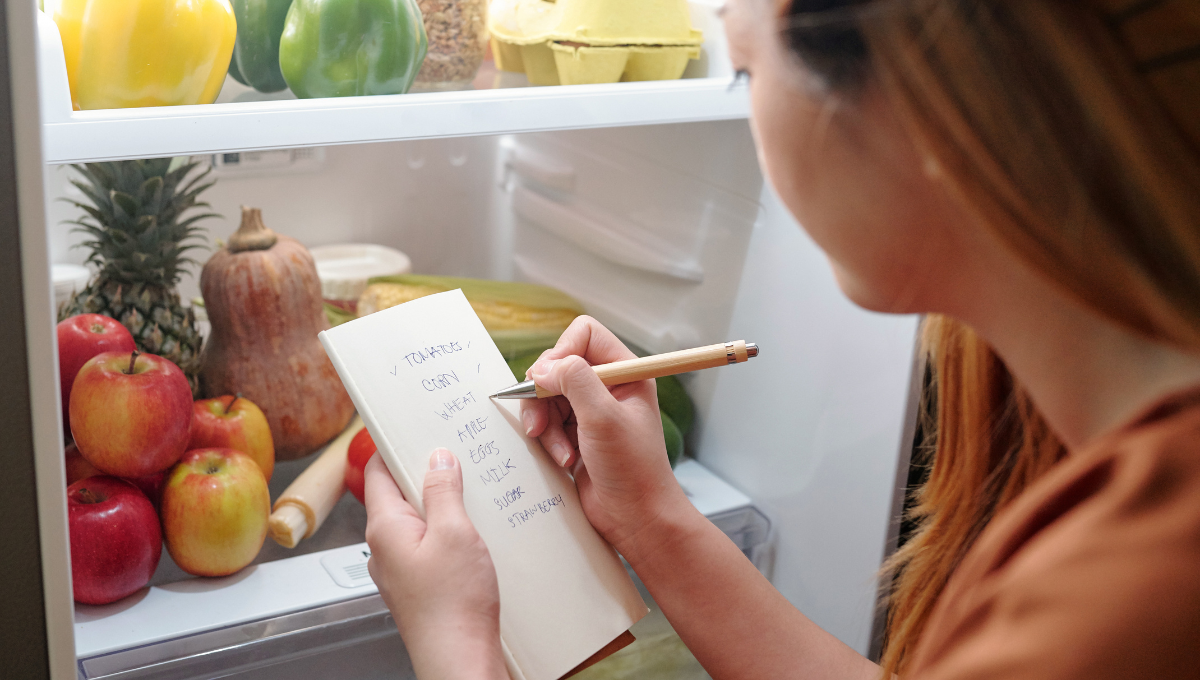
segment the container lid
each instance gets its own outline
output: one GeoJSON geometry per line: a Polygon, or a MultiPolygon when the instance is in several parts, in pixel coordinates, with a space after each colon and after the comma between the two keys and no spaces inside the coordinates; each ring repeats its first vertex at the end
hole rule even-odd
{"type": "Polygon", "coordinates": [[[52,278],[54,289],[56,305],[60,305],[70,299],[71,296],[85,288],[91,276],[90,270],[83,266],[71,264],[52,264],[52,278]]]}
{"type": "Polygon", "coordinates": [[[702,40],[701,32],[692,28],[687,0],[493,0],[489,10],[489,29],[499,39],[514,44],[532,44],[548,41],[565,41],[597,46],[630,45],[699,45],[702,40]]]}
{"type": "Polygon", "coordinates": [[[329,300],[357,300],[367,286],[367,280],[373,277],[406,274],[411,272],[411,261],[405,253],[382,245],[350,243],[321,246],[310,249],[321,281],[323,298],[329,300]]]}

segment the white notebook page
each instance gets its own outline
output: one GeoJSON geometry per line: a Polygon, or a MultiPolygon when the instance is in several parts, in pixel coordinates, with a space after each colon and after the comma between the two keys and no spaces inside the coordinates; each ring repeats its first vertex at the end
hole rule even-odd
{"type": "Polygon", "coordinates": [[[421,492],[432,449],[445,446],[455,454],[463,468],[465,509],[488,547],[497,572],[501,603],[501,638],[513,680],[555,680],[628,629],[648,611],[614,550],[594,531],[582,511],[572,478],[552,461],[536,440],[524,436],[517,400],[491,400],[487,396],[514,383],[512,373],[460,289],[420,298],[322,332],[319,337],[402,492],[423,515],[421,492]]]}

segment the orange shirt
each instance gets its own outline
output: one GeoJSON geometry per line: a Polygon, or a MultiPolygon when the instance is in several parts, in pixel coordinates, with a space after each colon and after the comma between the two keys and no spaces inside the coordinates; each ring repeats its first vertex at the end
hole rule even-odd
{"type": "Polygon", "coordinates": [[[1010,678],[1039,679],[1200,678],[1200,389],[1165,400],[1132,423],[1071,454],[993,519],[949,580],[915,650],[908,678],[927,680],[1010,678]]]}

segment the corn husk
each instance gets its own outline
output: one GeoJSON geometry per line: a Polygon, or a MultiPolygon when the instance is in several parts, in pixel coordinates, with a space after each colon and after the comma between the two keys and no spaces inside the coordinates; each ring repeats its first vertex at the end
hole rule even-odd
{"type": "Polygon", "coordinates": [[[506,360],[551,347],[575,317],[584,313],[583,306],[573,298],[553,288],[529,283],[496,281],[466,278],[407,274],[394,276],[372,278],[356,304],[359,317],[431,294],[460,288],[506,360]]]}

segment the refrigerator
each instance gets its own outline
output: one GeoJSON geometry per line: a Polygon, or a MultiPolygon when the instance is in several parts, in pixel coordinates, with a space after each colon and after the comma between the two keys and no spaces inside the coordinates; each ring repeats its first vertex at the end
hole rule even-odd
{"type": "MultiPolygon", "coordinates": [[[[724,530],[785,596],[809,617],[865,656],[879,653],[881,565],[896,545],[923,369],[916,351],[917,318],[872,314],[856,308],[840,293],[824,256],[782,205],[757,165],[746,86],[734,80],[714,0],[691,1],[691,22],[705,34],[701,51],[680,80],[538,87],[485,61],[472,90],[310,100],[259,95],[228,79],[216,104],[73,112],[57,28],[28,0],[7,0],[4,6],[4,129],[0,137],[0,255],[7,294],[2,300],[5,462],[14,482],[0,500],[8,521],[0,573],[9,585],[1,623],[7,678],[409,678],[413,673],[395,626],[366,571],[365,510],[347,494],[318,533],[291,551],[267,540],[255,564],[227,578],[195,578],[176,568],[165,551],[150,587],[111,605],[89,606],[72,602],[52,265],[82,265],[87,254],[65,221],[77,218],[69,163],[147,157],[190,157],[212,167],[216,185],[204,196],[223,218],[206,222],[210,246],[236,230],[240,205],[260,207],[267,225],[312,247],[345,243],[381,244],[407,253],[414,272],[533,282],[560,288],[631,345],[651,354],[737,339],[759,343],[761,355],[749,363],[681,376],[698,414],[676,477],[698,509],[724,530]]],[[[706,678],[655,607],[634,632],[641,644],[586,677],[706,678]]],[[[272,500],[311,460],[280,462],[271,483],[272,500]]],[[[200,295],[195,269],[179,283],[183,300],[200,295]]]]}

